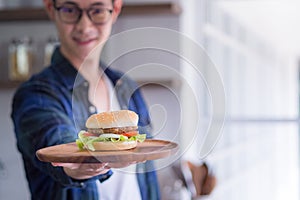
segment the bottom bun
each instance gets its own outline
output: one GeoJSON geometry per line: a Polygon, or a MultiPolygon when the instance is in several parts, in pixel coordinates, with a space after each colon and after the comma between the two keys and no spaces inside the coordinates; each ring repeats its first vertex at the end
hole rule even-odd
{"type": "Polygon", "coordinates": [[[94,142],[93,145],[96,151],[103,151],[120,150],[125,150],[135,148],[137,145],[137,141],[127,141],[123,142],[94,142]]]}

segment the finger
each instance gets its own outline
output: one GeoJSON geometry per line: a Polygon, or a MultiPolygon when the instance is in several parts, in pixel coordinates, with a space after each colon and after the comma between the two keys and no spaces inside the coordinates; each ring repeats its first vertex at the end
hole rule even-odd
{"type": "Polygon", "coordinates": [[[57,167],[55,166],[60,166],[60,163],[55,163],[53,162],[51,163],[53,167],[54,166],[57,167]]]}
{"type": "Polygon", "coordinates": [[[75,169],[80,167],[80,164],[76,163],[58,163],[54,162],[50,164],[54,165],[52,166],[59,167],[66,167],[71,169],[75,169]]]}
{"type": "Polygon", "coordinates": [[[130,163],[126,162],[123,162],[119,163],[108,163],[108,165],[107,166],[111,168],[123,168],[133,164],[136,164],[136,162],[128,162],[130,163]]]}
{"type": "Polygon", "coordinates": [[[91,170],[81,171],[81,173],[86,175],[93,176],[94,176],[107,173],[109,170],[110,169],[94,169],[96,170],[91,170]]]}
{"type": "Polygon", "coordinates": [[[81,168],[84,169],[89,169],[94,170],[103,169],[109,164],[107,163],[90,163],[88,164],[82,164],[81,168]]]}
{"type": "Polygon", "coordinates": [[[108,167],[108,163],[102,163],[98,164],[93,164],[93,167],[96,168],[102,168],[102,169],[106,167],[107,165],[108,167]]]}

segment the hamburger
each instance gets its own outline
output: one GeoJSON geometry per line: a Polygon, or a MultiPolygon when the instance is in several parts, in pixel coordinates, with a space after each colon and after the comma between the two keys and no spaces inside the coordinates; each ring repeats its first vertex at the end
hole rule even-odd
{"type": "Polygon", "coordinates": [[[119,111],[104,112],[100,113],[91,115],[86,121],[86,125],[87,131],[83,130],[79,132],[76,142],[80,149],[87,149],[93,151],[102,151],[121,150],[125,150],[134,148],[137,146],[137,142],[143,142],[146,138],[146,134],[139,134],[138,127],[138,116],[135,112],[128,110],[121,110],[119,111]]]}

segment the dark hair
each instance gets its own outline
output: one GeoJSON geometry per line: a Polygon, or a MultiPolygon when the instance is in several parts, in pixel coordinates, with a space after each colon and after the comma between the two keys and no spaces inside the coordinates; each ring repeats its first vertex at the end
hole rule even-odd
{"type": "MultiPolygon", "coordinates": [[[[57,0],[53,0],[54,4],[56,1],[57,0]]],[[[113,4],[115,0],[112,0],[112,2],[113,4]]]]}

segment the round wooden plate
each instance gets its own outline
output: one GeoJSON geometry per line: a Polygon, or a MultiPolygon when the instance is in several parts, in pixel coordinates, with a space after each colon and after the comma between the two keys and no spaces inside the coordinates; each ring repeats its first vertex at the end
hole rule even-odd
{"type": "Polygon", "coordinates": [[[164,158],[172,155],[176,153],[179,149],[178,144],[169,141],[161,140],[156,140],[148,139],[143,142],[138,144],[136,148],[128,150],[116,151],[97,151],[79,150],[75,142],[73,143],[62,144],[44,148],[37,151],[36,154],[40,161],[48,162],[71,163],[97,163],[102,162],[106,163],[129,162],[140,162],[148,160],[154,160],[164,158]]]}

